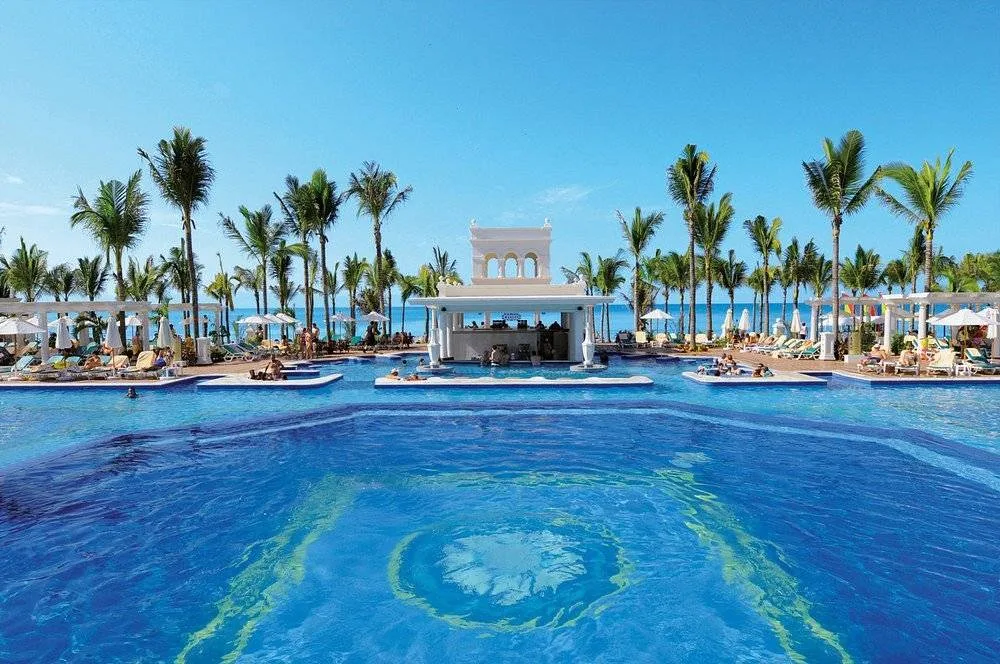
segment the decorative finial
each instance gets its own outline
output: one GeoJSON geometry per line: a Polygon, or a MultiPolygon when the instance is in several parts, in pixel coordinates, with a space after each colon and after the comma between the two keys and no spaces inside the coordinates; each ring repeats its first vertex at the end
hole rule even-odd
{"type": "Polygon", "coordinates": [[[477,226],[477,222],[475,218],[472,218],[470,222],[470,227],[472,228],[476,228],[477,226]]]}
{"type": "Polygon", "coordinates": [[[544,220],[543,228],[551,228],[551,225],[550,220],[547,216],[544,220]]]}

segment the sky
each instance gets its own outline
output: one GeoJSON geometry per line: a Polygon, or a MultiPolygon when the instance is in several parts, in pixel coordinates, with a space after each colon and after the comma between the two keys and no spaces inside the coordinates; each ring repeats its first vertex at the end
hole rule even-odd
{"type": "MultiPolygon", "coordinates": [[[[217,176],[208,205],[197,212],[194,245],[210,276],[216,271],[218,251],[226,267],[250,262],[219,230],[219,215],[269,204],[289,173],[305,179],[320,166],[342,187],[365,160],[376,160],[414,190],[411,197],[383,225],[384,246],[392,250],[404,272],[414,273],[438,244],[458,260],[459,273],[469,277],[469,220],[484,226],[553,226],[553,268],[575,265],[580,250],[608,256],[624,245],[614,212],[663,210],[665,219],[652,247],[683,251],[687,238],[680,210],[666,195],[665,170],[687,143],[696,143],[718,166],[716,196],[731,191],[737,219],[724,243],[752,265],[755,257],[740,222],[758,214],[783,218],[783,240],[813,238],[830,254],[830,224],[811,204],[800,163],[821,156],[821,141],[857,127],[867,136],[869,168],[895,160],[916,164],[956,149],[957,161],[973,160],[976,172],[960,205],[943,220],[938,238],[947,254],[1000,249],[1000,6],[993,2],[728,2],[706,3],[642,2],[313,2],[7,2],[0,3],[0,224],[6,228],[0,252],[8,252],[21,236],[49,251],[50,265],[99,252],[89,237],[67,223],[78,186],[91,197],[101,180],[124,179],[142,166],[136,148],[151,149],[178,124],[205,138],[217,176]]],[[[912,229],[874,202],[843,225],[842,256],[860,243],[894,259],[904,249],[912,229]]],[[[151,226],[135,256],[158,255],[180,240],[179,218],[144,175],[151,198],[151,226]]],[[[352,252],[372,256],[371,223],[349,201],[331,235],[330,262],[352,252]]],[[[251,304],[250,294],[239,294],[237,305],[251,304]]]]}

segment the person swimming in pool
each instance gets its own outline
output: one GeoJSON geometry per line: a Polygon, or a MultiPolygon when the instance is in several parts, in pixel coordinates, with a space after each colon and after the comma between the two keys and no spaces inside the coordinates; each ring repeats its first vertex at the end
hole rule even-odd
{"type": "Polygon", "coordinates": [[[133,387],[128,387],[125,397],[129,399],[134,399],[138,398],[137,390],[133,387]]]}

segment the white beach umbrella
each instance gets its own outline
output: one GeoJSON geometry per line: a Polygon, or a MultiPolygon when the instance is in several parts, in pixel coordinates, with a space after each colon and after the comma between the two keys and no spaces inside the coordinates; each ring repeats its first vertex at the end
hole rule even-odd
{"type": "MultiPolygon", "coordinates": [[[[72,320],[67,316],[61,316],[50,322],[49,322],[47,326],[49,330],[58,330],[60,324],[64,323],[68,325],[72,324],[72,320]]],[[[37,317],[35,321],[37,325],[37,317]]]]}
{"type": "Polygon", "coordinates": [[[723,324],[723,330],[728,333],[733,327],[733,309],[729,308],[726,313],[723,324]]]}
{"type": "Polygon", "coordinates": [[[338,322],[343,323],[354,322],[356,320],[342,313],[337,313],[334,315],[329,317],[330,322],[338,322]]]}
{"type": "Polygon", "coordinates": [[[963,326],[981,326],[988,325],[990,321],[978,313],[968,309],[963,308],[947,316],[939,317],[935,324],[937,325],[954,327],[963,326]]]}
{"type": "Polygon", "coordinates": [[[172,346],[173,336],[169,327],[169,321],[166,316],[162,316],[159,322],[158,331],[156,339],[156,346],[159,348],[168,348],[172,346]]]}
{"type": "Polygon", "coordinates": [[[798,309],[793,309],[791,321],[789,328],[792,334],[799,334],[803,326],[802,325],[800,314],[798,309]]]}
{"type": "Polygon", "coordinates": [[[37,316],[33,316],[28,318],[25,320],[35,326],[40,326],[39,318],[37,316]]]}
{"type": "Polygon", "coordinates": [[[389,321],[389,318],[385,316],[378,312],[372,311],[362,316],[360,319],[369,322],[373,322],[384,323],[389,321]]]}
{"type": "Polygon", "coordinates": [[[994,326],[1000,325],[1000,310],[993,307],[987,307],[977,312],[977,313],[985,319],[987,320],[989,325],[994,326]]]}
{"type": "Polygon", "coordinates": [[[144,320],[137,315],[134,314],[125,318],[125,325],[135,327],[144,325],[144,320]]]}
{"type": "Polygon", "coordinates": [[[266,324],[279,325],[283,325],[287,324],[284,320],[276,315],[272,314],[265,314],[261,317],[265,318],[266,324]]]}
{"type": "Polygon", "coordinates": [[[739,321],[737,327],[741,332],[747,332],[750,327],[750,315],[748,309],[743,309],[741,313],[739,321]]]}
{"type": "Polygon", "coordinates": [[[277,313],[273,316],[279,320],[284,324],[297,325],[300,321],[282,312],[277,313]]]}
{"type": "Polygon", "coordinates": [[[47,330],[30,321],[16,317],[12,317],[0,322],[0,335],[22,335],[45,334],[47,330]]]}
{"type": "Polygon", "coordinates": [[[665,312],[662,310],[657,308],[641,316],[642,319],[647,320],[672,320],[673,318],[670,314],[665,312]]]}
{"type": "Polygon", "coordinates": [[[120,349],[124,347],[119,333],[116,319],[112,318],[109,318],[105,336],[105,344],[113,350],[120,349]]]}
{"type": "Polygon", "coordinates": [[[59,350],[64,350],[72,348],[72,339],[69,330],[68,317],[59,317],[56,335],[55,348],[59,350]]]}
{"type": "Polygon", "coordinates": [[[236,322],[241,325],[265,325],[272,324],[273,321],[263,315],[255,314],[240,319],[236,322]]]}

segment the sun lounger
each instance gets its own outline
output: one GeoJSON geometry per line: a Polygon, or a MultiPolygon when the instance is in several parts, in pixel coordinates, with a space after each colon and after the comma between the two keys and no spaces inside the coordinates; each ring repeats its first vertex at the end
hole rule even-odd
{"type": "Polygon", "coordinates": [[[136,359],[135,365],[123,369],[119,372],[122,377],[149,377],[151,374],[156,375],[160,370],[155,366],[156,354],[154,351],[142,351],[136,359]]]}
{"type": "Polygon", "coordinates": [[[941,350],[933,360],[928,364],[926,369],[928,374],[937,374],[954,375],[956,371],[955,356],[954,351],[948,350],[941,350]]]}
{"type": "Polygon", "coordinates": [[[8,374],[13,375],[19,374],[28,369],[31,363],[35,361],[35,357],[32,355],[24,355],[17,360],[14,364],[10,366],[0,367],[0,375],[8,374]]]}
{"type": "Polygon", "coordinates": [[[971,365],[981,373],[993,374],[1000,373],[1000,363],[991,362],[978,348],[967,348],[965,351],[966,362],[971,365]]]}

